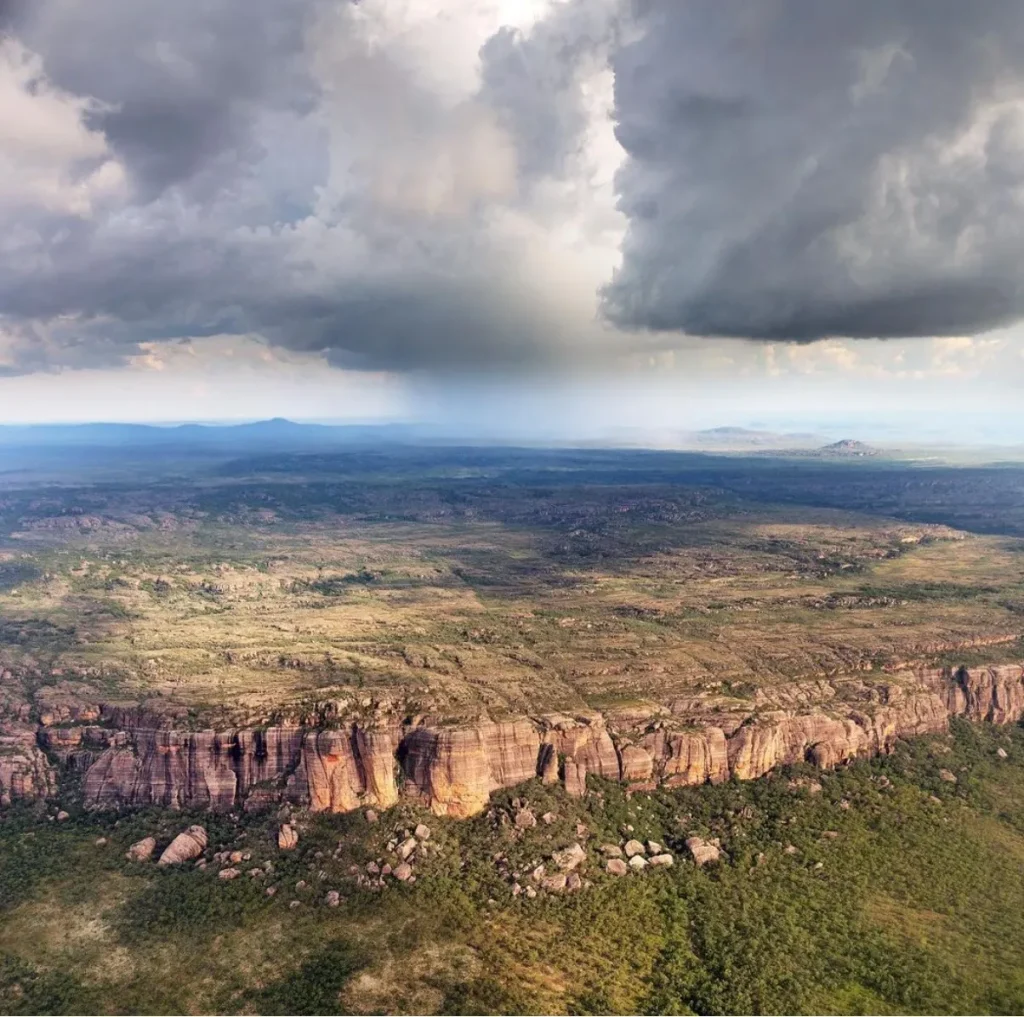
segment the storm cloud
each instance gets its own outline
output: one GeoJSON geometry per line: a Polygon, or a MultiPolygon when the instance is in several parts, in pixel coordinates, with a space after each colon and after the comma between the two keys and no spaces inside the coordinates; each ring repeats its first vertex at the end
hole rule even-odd
{"type": "Polygon", "coordinates": [[[598,271],[582,282],[571,253],[548,236],[579,218],[578,184],[587,175],[585,76],[606,66],[614,4],[598,0],[514,5],[515,28],[491,4],[320,0],[95,0],[42,0],[6,9],[5,33],[0,46],[0,195],[0,371],[88,365],[92,349],[98,365],[135,354],[142,342],[228,333],[252,335],[294,349],[321,352],[330,363],[371,368],[455,370],[521,365],[569,354],[602,328],[596,320],[598,271]]]}
{"type": "Polygon", "coordinates": [[[622,326],[774,340],[945,335],[992,329],[1019,319],[1024,307],[1024,7],[992,0],[860,0],[856,3],[819,3],[814,0],[692,0],[638,3],[638,37],[614,54],[617,136],[629,157],[619,176],[620,205],[630,221],[621,266],[604,295],[607,313],[622,326]]]}
{"type": "Polygon", "coordinates": [[[799,0],[324,0],[31,0],[0,0],[0,374],[117,365],[149,344],[210,336],[249,336],[348,368],[452,372],[603,363],[610,357],[670,347],[680,334],[777,340],[970,334],[1017,321],[1024,311],[1024,7],[992,0],[863,0],[845,5],[799,0]]]}

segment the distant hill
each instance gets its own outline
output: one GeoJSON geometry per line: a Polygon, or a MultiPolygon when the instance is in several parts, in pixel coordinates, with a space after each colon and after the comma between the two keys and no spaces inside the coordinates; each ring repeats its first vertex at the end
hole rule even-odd
{"type": "Polygon", "coordinates": [[[874,456],[879,454],[879,450],[863,442],[852,439],[843,439],[827,445],[819,450],[821,454],[841,456],[874,456]]]}
{"type": "Polygon", "coordinates": [[[414,440],[420,435],[414,425],[401,424],[331,425],[299,423],[282,418],[274,418],[269,420],[238,424],[187,424],[168,426],[122,423],[55,424],[49,425],[0,425],[0,447],[129,447],[170,446],[226,449],[250,447],[256,443],[262,448],[295,448],[354,443],[401,442],[414,440]]]}

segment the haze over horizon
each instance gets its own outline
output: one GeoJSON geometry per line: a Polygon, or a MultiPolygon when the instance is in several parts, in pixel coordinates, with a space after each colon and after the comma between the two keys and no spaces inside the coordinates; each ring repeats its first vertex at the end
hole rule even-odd
{"type": "Polygon", "coordinates": [[[415,422],[481,436],[599,437],[633,428],[648,434],[733,425],[882,439],[1024,441],[1024,416],[1013,407],[1024,373],[1021,318],[1024,313],[1024,8],[995,2],[882,2],[822,6],[807,0],[670,3],[665,0],[296,0],[187,0],[170,8],[153,0],[0,0],[0,422],[312,419],[415,422]]]}

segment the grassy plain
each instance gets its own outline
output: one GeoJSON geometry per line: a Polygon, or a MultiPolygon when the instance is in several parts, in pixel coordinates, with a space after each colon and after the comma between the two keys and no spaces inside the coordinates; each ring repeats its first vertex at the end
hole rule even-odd
{"type": "MultiPolygon", "coordinates": [[[[994,518],[979,533],[935,520],[935,490],[951,483],[943,469],[925,483],[929,470],[891,464],[780,464],[774,473],[762,462],[664,454],[403,451],[283,456],[198,465],[171,480],[84,484],[78,479],[8,490],[0,506],[0,634],[6,660],[37,662],[41,680],[79,678],[126,696],[168,696],[205,711],[230,708],[242,716],[292,710],[323,699],[387,697],[412,710],[458,714],[520,712],[712,694],[917,662],[976,645],[1011,658],[1017,652],[1024,606],[1024,546],[1011,517],[1001,533],[994,518]],[[865,502],[880,485],[899,516],[821,505],[822,500],[865,502]]],[[[1003,498],[962,469],[958,488],[950,488],[947,513],[953,522],[1003,498]]],[[[1011,470],[998,481],[1020,483],[1011,470]]]]}

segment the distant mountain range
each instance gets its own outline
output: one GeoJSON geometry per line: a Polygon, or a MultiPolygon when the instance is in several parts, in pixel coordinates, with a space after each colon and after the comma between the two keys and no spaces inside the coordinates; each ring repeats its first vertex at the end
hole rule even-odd
{"type": "Polygon", "coordinates": [[[474,438],[464,434],[448,433],[438,425],[407,423],[355,424],[298,423],[281,417],[248,423],[158,425],[131,423],[101,423],[25,425],[0,425],[0,448],[20,449],[43,448],[142,449],[153,447],[200,451],[270,451],[318,449],[342,445],[417,444],[444,445],[499,445],[669,449],[716,452],[788,452],[825,455],[875,455],[878,450],[849,439],[827,445],[828,437],[810,432],[778,432],[734,426],[724,426],[691,431],[632,428],[611,431],[604,437],[577,441],[553,436],[548,440],[515,438],[474,438]]]}
{"type": "Polygon", "coordinates": [[[228,448],[236,446],[287,447],[317,446],[350,443],[408,442],[420,437],[416,425],[404,424],[330,425],[299,423],[282,418],[274,418],[269,420],[238,424],[185,424],[170,426],[123,423],[50,424],[42,425],[0,425],[0,447],[63,446],[179,446],[228,448]]]}

